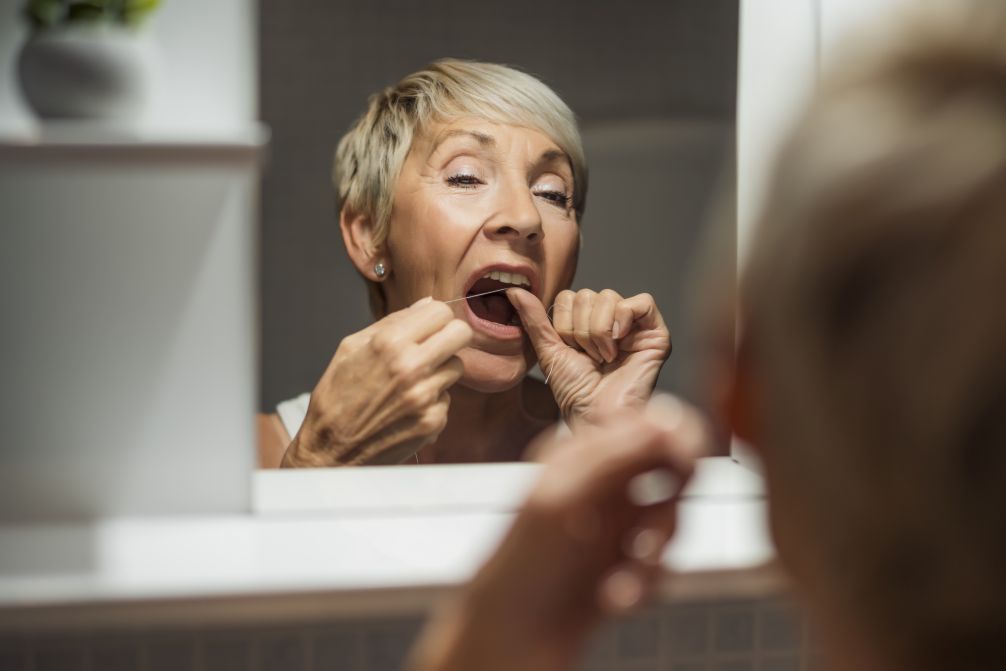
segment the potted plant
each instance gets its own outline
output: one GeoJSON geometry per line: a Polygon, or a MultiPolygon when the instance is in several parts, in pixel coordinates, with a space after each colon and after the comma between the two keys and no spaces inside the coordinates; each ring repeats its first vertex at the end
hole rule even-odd
{"type": "Polygon", "coordinates": [[[30,26],[30,35],[22,47],[18,60],[19,79],[26,100],[40,118],[47,119],[124,120],[134,118],[142,110],[148,89],[146,59],[138,28],[146,17],[158,6],[160,0],[27,0],[22,13],[30,26]]]}

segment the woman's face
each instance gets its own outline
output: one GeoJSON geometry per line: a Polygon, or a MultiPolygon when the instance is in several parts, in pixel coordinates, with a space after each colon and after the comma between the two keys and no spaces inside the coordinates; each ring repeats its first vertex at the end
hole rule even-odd
{"type": "MultiPolygon", "coordinates": [[[[414,141],[396,185],[386,252],[391,274],[383,284],[390,311],[398,310],[427,295],[445,301],[521,284],[549,307],[558,292],[570,286],[574,275],[580,234],[573,206],[573,174],[567,157],[552,140],[538,130],[475,119],[460,119],[450,123],[434,125],[414,141]]],[[[534,356],[530,343],[505,295],[500,292],[450,303],[457,317],[469,322],[474,332],[473,345],[459,353],[466,369],[461,384],[483,392],[507,390],[524,377],[534,356]]]]}

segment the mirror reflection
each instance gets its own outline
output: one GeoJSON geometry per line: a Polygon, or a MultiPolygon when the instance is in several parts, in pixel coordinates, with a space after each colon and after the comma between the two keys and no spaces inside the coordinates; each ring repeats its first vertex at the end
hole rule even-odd
{"type": "Polygon", "coordinates": [[[715,211],[729,219],[736,68],[736,3],[676,2],[643,22],[612,8],[588,16],[571,3],[562,34],[525,23],[536,11],[481,9],[492,17],[415,9],[380,17],[377,8],[349,14],[333,8],[331,21],[300,17],[292,7],[263,7],[262,110],[273,131],[273,150],[263,189],[263,339],[259,461],[263,468],[517,461],[528,458],[534,436],[553,426],[574,431],[618,407],[643,404],[658,387],[695,399],[688,382],[699,350],[689,300],[694,293],[691,269],[702,245],[703,227],[715,211]],[[420,17],[443,26],[443,37],[432,43],[409,29],[420,17]],[[615,31],[624,49],[598,49],[615,31]],[[311,47],[330,57],[297,59],[311,47]],[[322,34],[337,24],[340,40],[322,34]],[[361,59],[363,47],[383,60],[361,59]]]}

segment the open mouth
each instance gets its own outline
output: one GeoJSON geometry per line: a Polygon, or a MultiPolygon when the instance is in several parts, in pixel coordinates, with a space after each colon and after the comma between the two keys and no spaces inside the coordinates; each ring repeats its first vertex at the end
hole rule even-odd
{"type": "Polygon", "coordinates": [[[519,327],[521,323],[518,314],[506,296],[503,290],[514,287],[521,287],[530,290],[531,284],[528,277],[519,273],[494,270],[488,272],[471,286],[466,294],[468,298],[467,303],[473,314],[478,318],[484,321],[504,326],[519,327]]]}

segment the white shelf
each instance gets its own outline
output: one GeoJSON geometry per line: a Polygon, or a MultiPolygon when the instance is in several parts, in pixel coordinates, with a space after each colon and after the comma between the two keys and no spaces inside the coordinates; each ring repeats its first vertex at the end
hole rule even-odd
{"type": "MultiPolygon", "coordinates": [[[[253,511],[263,514],[287,513],[390,514],[414,514],[418,511],[437,512],[456,510],[494,512],[515,510],[531,487],[540,469],[539,465],[528,463],[502,464],[429,465],[418,469],[413,467],[393,468],[384,467],[348,469],[260,470],[253,474],[253,511]]],[[[757,473],[724,456],[699,460],[695,476],[683,493],[684,498],[727,500],[762,499],[764,495],[763,480],[757,473]]]]}
{"type": "MultiPolygon", "coordinates": [[[[73,525],[0,527],[0,626],[55,626],[69,622],[176,621],[235,621],[263,615],[297,617],[407,614],[427,608],[434,599],[464,583],[491,552],[511,521],[513,513],[471,506],[418,505],[411,510],[323,511],[310,500],[299,513],[287,504],[282,513],[237,516],[120,519],[73,525]]],[[[663,594],[668,599],[740,598],[780,587],[774,573],[765,569],[773,557],[764,522],[764,505],[748,473],[725,458],[705,468],[679,510],[679,530],[665,557],[668,576],[663,594]]],[[[447,500],[467,477],[459,472],[437,476],[447,500]]],[[[496,488],[522,493],[524,486],[512,472],[496,488]]],[[[489,507],[506,508],[505,494],[498,494],[489,507]]],[[[392,477],[417,468],[381,468],[392,477]]],[[[313,478],[313,471],[291,473],[313,478]]]]}
{"type": "Polygon", "coordinates": [[[0,135],[0,161],[120,160],[124,159],[137,160],[183,158],[228,159],[255,158],[268,143],[269,131],[265,125],[259,124],[216,130],[199,129],[135,128],[97,123],[75,122],[61,122],[41,125],[31,132],[13,135],[0,135]]]}

